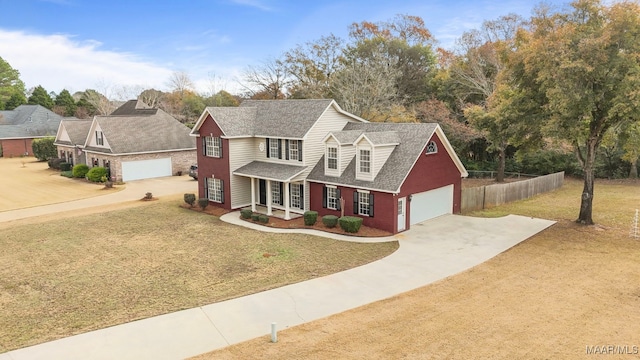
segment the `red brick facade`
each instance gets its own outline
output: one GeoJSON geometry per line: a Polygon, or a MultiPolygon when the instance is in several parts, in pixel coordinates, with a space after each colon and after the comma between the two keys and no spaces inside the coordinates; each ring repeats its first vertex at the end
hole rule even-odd
{"type": "Polygon", "coordinates": [[[32,140],[34,139],[28,138],[23,139],[10,139],[0,140],[0,145],[2,148],[2,156],[7,158],[12,157],[18,157],[24,155],[33,155],[32,146],[32,140]]]}
{"type": "Polygon", "coordinates": [[[205,178],[209,178],[214,177],[223,181],[224,195],[224,203],[211,203],[217,206],[230,210],[231,206],[230,195],[231,197],[230,182],[229,144],[227,139],[222,139],[222,158],[209,157],[204,155],[204,151],[205,147],[203,141],[206,136],[219,137],[225,135],[209,115],[202,124],[199,130],[200,137],[196,141],[197,148],[198,164],[198,195],[200,199],[206,197],[205,184],[205,178]]]}

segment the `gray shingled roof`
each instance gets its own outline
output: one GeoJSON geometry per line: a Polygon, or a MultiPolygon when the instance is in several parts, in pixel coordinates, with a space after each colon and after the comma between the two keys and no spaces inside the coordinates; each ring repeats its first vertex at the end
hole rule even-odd
{"type": "Polygon", "coordinates": [[[207,109],[226,136],[244,136],[253,135],[253,128],[256,116],[256,107],[208,107],[207,109]]]}
{"type": "Polygon", "coordinates": [[[70,141],[63,141],[57,140],[55,144],[61,144],[74,146],[77,145],[84,145],[86,139],[92,123],[92,120],[68,120],[64,119],[66,120],[62,120],[61,125],[66,131],[70,138],[70,141]]]}
{"type": "Polygon", "coordinates": [[[383,144],[393,142],[394,132],[399,143],[389,157],[373,181],[363,181],[355,179],[355,156],[344,171],[341,177],[325,176],[324,171],[324,155],[318,162],[308,176],[306,180],[338,184],[353,187],[365,188],[396,193],[409,172],[438,125],[434,123],[348,123],[345,127],[343,132],[357,130],[369,134],[377,133],[374,137],[383,144]]]}
{"type": "MultiPolygon", "coordinates": [[[[195,138],[189,136],[190,129],[162,110],[158,110],[155,115],[122,116],[97,116],[93,119],[98,123],[113,154],[138,153],[184,149],[196,149],[195,138]]],[[[87,148],[87,150],[99,152],[110,152],[100,148],[87,148]]]]}
{"type": "Polygon", "coordinates": [[[364,135],[375,145],[393,144],[397,144],[400,142],[399,137],[396,131],[382,131],[380,132],[365,132],[364,135]]]}
{"type": "Polygon", "coordinates": [[[299,166],[284,164],[270,163],[258,161],[252,161],[252,162],[234,171],[233,174],[238,175],[253,177],[263,178],[282,182],[290,180],[308,168],[305,166],[299,166]]]}
{"type": "Polygon", "coordinates": [[[340,145],[344,145],[351,144],[364,132],[361,130],[351,130],[347,131],[335,131],[331,132],[331,133],[336,139],[340,145]]]}
{"type": "Polygon", "coordinates": [[[156,114],[158,108],[152,108],[140,100],[129,100],[112,112],[110,116],[135,115],[151,115],[156,114]]]}
{"type": "Polygon", "coordinates": [[[38,105],[19,105],[16,109],[7,111],[0,111],[0,139],[5,138],[28,138],[46,136],[55,136],[62,117],[42,106],[38,105]]]}
{"type": "Polygon", "coordinates": [[[226,136],[249,136],[270,137],[302,139],[304,136],[334,100],[328,99],[297,99],[295,100],[244,100],[239,107],[211,107],[207,108],[222,129],[226,136]]]}

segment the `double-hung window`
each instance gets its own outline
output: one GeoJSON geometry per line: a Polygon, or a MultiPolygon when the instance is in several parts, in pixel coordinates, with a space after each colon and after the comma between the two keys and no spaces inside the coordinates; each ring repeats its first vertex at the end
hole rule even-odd
{"type": "Polygon", "coordinates": [[[331,170],[337,170],[337,165],[338,161],[337,156],[337,147],[328,147],[327,150],[327,168],[331,170]]]}
{"type": "Polygon", "coordinates": [[[223,182],[221,179],[213,178],[207,178],[207,187],[208,199],[213,202],[223,203],[223,182]]]}
{"type": "Polygon", "coordinates": [[[213,157],[220,158],[222,157],[222,142],[220,137],[205,137],[205,155],[209,157],[213,157]]]}
{"type": "Polygon", "coordinates": [[[269,145],[267,150],[269,155],[268,157],[277,159],[281,158],[280,149],[280,141],[277,139],[269,139],[268,143],[269,145]]]}
{"type": "Polygon", "coordinates": [[[102,131],[96,131],[96,145],[101,146],[105,145],[104,144],[104,140],[103,133],[102,131]]]}
{"type": "Polygon", "coordinates": [[[373,217],[374,213],[374,198],[373,194],[367,191],[363,190],[358,190],[353,193],[353,210],[354,214],[366,216],[373,217]]]}
{"type": "Polygon", "coordinates": [[[327,208],[337,210],[339,205],[339,202],[337,192],[337,188],[333,187],[328,187],[326,188],[327,194],[327,208]]]}
{"type": "Polygon", "coordinates": [[[272,181],[271,186],[272,204],[278,205],[282,205],[281,202],[281,184],[278,182],[273,182],[272,181]]]}
{"type": "Polygon", "coordinates": [[[289,141],[289,155],[288,159],[298,160],[299,156],[299,149],[298,145],[299,145],[298,141],[292,140],[294,141],[289,141]]]}
{"type": "Polygon", "coordinates": [[[370,174],[371,170],[371,154],[370,150],[362,150],[362,148],[359,152],[359,169],[360,173],[370,174]]]}
{"type": "Polygon", "coordinates": [[[291,193],[290,197],[291,201],[291,207],[300,209],[302,208],[301,199],[301,184],[292,184],[290,185],[291,193]]]}

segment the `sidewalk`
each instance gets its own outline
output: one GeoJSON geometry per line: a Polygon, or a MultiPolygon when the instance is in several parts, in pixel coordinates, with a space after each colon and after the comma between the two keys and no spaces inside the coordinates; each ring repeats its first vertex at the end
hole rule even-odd
{"type": "MultiPolygon", "coordinates": [[[[400,247],[395,253],[381,260],[339,273],[239,298],[120,325],[1,354],[0,360],[55,359],[182,359],[268,334],[272,322],[276,323],[279,330],[322,318],[424,286],[478,265],[552,225],[552,221],[513,215],[492,219],[447,215],[414,226],[410,230],[391,238],[400,241],[400,247]]],[[[324,233],[329,238],[335,234],[324,233]]]]}
{"type": "Polygon", "coordinates": [[[125,189],[105,195],[78,200],[22,209],[5,211],[0,212],[0,222],[5,222],[75,210],[84,209],[138,200],[144,197],[147,192],[151,192],[154,197],[158,197],[180,193],[197,192],[197,182],[185,175],[152,179],[139,180],[126,183],[125,189]]]}

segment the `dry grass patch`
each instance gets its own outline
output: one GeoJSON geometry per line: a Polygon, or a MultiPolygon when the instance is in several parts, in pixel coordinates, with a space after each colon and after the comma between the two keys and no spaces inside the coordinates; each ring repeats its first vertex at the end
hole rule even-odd
{"type": "Polygon", "coordinates": [[[136,207],[60,220],[26,223],[0,229],[0,246],[3,250],[0,256],[0,353],[9,350],[138,319],[202,305],[257,292],[344,270],[373,261],[388,255],[397,249],[397,242],[374,244],[347,243],[313,236],[268,234],[226,224],[209,215],[196,213],[180,207],[180,200],[141,202],[136,207]],[[265,258],[265,252],[274,255],[265,258]]]}
{"type": "MultiPolygon", "coordinates": [[[[105,194],[102,184],[94,184],[75,179],[70,179],[59,175],[61,171],[49,169],[47,162],[39,162],[32,157],[24,158],[0,158],[0,211],[5,211],[38,206],[75,200],[97,196],[105,194]]],[[[119,191],[120,189],[110,189],[110,191],[119,191]]]]}
{"type": "MultiPolygon", "coordinates": [[[[620,184],[597,180],[595,191],[594,219],[600,225],[585,227],[572,222],[577,217],[582,182],[569,180],[562,189],[527,200],[476,213],[480,216],[498,216],[509,213],[555,219],[559,223],[534,237],[482,264],[462,273],[413,291],[340,314],[279,332],[278,343],[272,344],[264,337],[199,356],[198,359],[276,358],[353,359],[568,359],[599,357],[586,354],[586,346],[603,345],[621,346],[631,352],[640,347],[640,242],[628,236],[635,207],[640,207],[640,182],[620,184]]],[[[605,358],[621,358],[608,354],[605,358]]]]}

